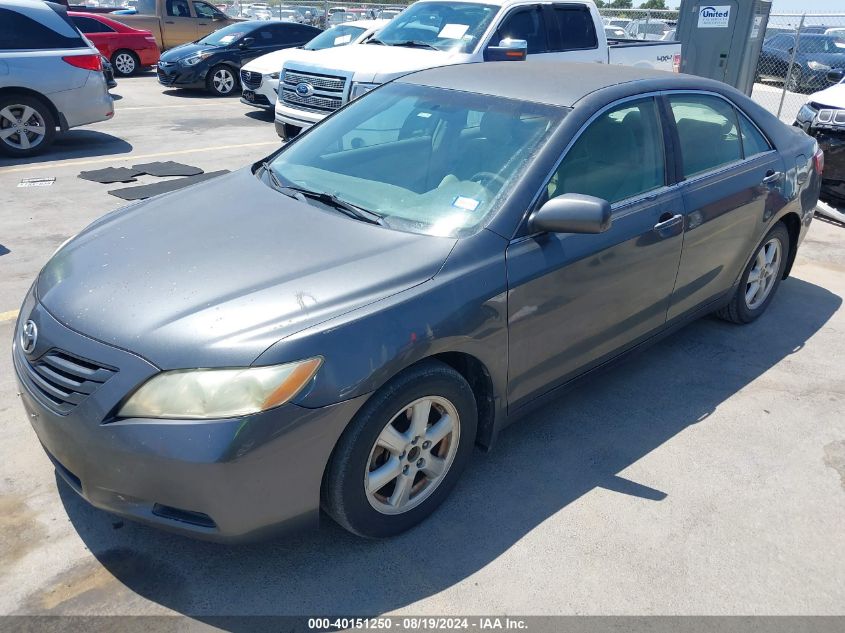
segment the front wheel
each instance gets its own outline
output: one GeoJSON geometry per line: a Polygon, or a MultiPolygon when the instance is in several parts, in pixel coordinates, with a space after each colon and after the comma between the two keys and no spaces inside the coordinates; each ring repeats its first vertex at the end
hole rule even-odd
{"type": "Polygon", "coordinates": [[[470,386],[457,370],[437,361],[427,361],[405,371],[372,396],[347,428],[334,450],[324,477],[322,500],[325,511],[343,527],[358,535],[372,538],[392,536],[403,532],[426,518],[443,502],[456,483],[470,456],[475,438],[477,422],[476,402],[470,386]]]}
{"type": "Polygon", "coordinates": [[[233,70],[225,65],[218,65],[211,69],[208,75],[207,84],[209,91],[218,96],[226,96],[231,94],[238,85],[238,81],[233,70]]]}
{"type": "Polygon", "coordinates": [[[800,67],[796,66],[792,66],[788,71],[785,83],[786,91],[799,93],[801,91],[802,75],[800,67]]]}
{"type": "Polygon", "coordinates": [[[716,313],[720,318],[734,323],[743,324],[749,323],[761,316],[772,300],[782,279],[789,255],[790,241],[788,232],[784,224],[778,223],[769,232],[758,247],[753,258],[745,269],[736,292],[730,303],[716,313]]]}

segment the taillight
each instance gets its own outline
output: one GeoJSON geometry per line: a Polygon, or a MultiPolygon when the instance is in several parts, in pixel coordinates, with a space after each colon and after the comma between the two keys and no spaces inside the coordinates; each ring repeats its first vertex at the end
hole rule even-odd
{"type": "Polygon", "coordinates": [[[677,53],[673,55],[673,62],[672,66],[673,68],[673,72],[678,73],[680,72],[681,62],[681,53],[677,53]]]}
{"type": "Polygon", "coordinates": [[[817,174],[822,175],[824,167],[824,154],[822,150],[818,149],[813,157],[813,162],[814,168],[817,174]]]}
{"type": "Polygon", "coordinates": [[[67,56],[62,57],[63,61],[75,67],[92,71],[102,71],[102,64],[100,55],[90,54],[83,55],[67,56]]]}

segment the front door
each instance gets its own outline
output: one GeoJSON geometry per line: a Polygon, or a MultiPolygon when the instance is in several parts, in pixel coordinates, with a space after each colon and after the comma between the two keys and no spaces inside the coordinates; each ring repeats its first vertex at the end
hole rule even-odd
{"type": "Polygon", "coordinates": [[[582,193],[606,199],[612,203],[612,225],[607,232],[596,235],[572,234],[541,234],[519,237],[507,249],[509,346],[509,405],[512,409],[607,358],[664,325],[681,253],[683,223],[682,200],[678,187],[669,185],[665,162],[665,147],[656,99],[649,97],[623,101],[606,110],[587,126],[569,150],[549,182],[544,196],[552,197],[566,193],[582,193]]]}
{"type": "Polygon", "coordinates": [[[188,0],[166,0],[165,6],[166,14],[163,18],[163,26],[162,30],[163,48],[168,49],[198,39],[196,20],[192,15],[188,0]]]}

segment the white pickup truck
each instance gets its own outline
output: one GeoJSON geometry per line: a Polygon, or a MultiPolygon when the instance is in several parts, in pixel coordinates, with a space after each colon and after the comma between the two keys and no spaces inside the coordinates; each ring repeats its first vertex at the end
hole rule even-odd
{"type": "Polygon", "coordinates": [[[680,65],[681,43],[607,39],[601,18],[593,0],[538,1],[534,0],[420,0],[394,18],[378,35],[365,43],[317,51],[305,60],[288,61],[284,66],[275,108],[275,128],[282,138],[289,138],[316,123],[351,100],[388,81],[415,71],[446,65],[472,63],[505,58],[501,40],[522,40],[527,42],[527,61],[555,59],[646,67],[677,71],[680,65]]]}

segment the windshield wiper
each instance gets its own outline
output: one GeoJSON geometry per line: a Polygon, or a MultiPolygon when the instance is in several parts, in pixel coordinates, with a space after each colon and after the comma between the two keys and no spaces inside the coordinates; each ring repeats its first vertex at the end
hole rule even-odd
{"type": "Polygon", "coordinates": [[[409,40],[401,42],[393,43],[389,45],[394,46],[408,47],[427,48],[433,50],[441,50],[436,47],[426,42],[421,41],[417,40],[409,40]]]}
{"type": "Polygon", "coordinates": [[[281,192],[296,198],[300,199],[304,197],[316,200],[339,211],[352,218],[374,224],[383,225],[383,216],[377,213],[346,201],[333,194],[326,192],[315,191],[304,188],[293,186],[282,186],[281,192]]]}
{"type": "Polygon", "coordinates": [[[365,43],[369,44],[386,45],[387,45],[385,42],[376,37],[372,37],[365,43]]]}

